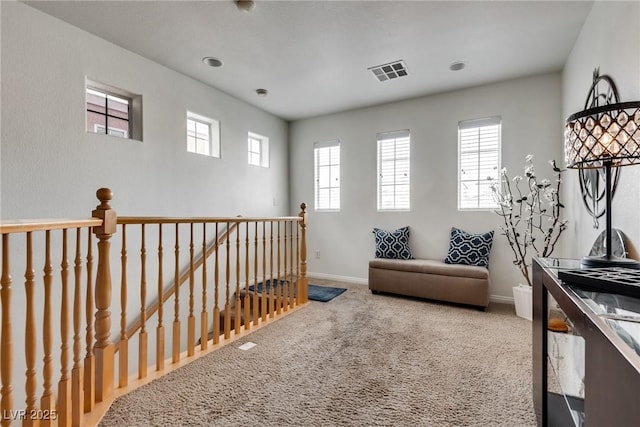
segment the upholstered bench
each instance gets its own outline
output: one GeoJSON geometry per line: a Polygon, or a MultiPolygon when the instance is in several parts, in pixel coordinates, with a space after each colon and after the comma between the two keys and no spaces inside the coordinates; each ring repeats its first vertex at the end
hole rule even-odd
{"type": "Polygon", "coordinates": [[[391,259],[377,258],[369,262],[369,289],[374,293],[382,292],[463,304],[476,306],[485,309],[489,304],[489,291],[490,279],[488,269],[484,267],[458,264],[448,264],[441,261],[424,259],[391,259]]]}

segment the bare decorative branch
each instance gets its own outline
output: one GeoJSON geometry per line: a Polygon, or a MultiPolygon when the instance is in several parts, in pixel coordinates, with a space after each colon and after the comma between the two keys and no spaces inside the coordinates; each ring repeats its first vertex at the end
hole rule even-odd
{"type": "Polygon", "coordinates": [[[545,179],[538,180],[533,163],[534,155],[526,155],[525,160],[524,176],[515,176],[512,180],[508,177],[506,168],[502,169],[499,182],[492,183],[491,188],[499,209],[495,211],[503,220],[504,224],[499,227],[511,247],[514,257],[513,263],[519,268],[528,285],[532,286],[532,280],[530,272],[532,256],[550,257],[561,234],[567,227],[567,220],[561,220],[561,209],[565,207],[560,200],[561,173],[565,171],[557,167],[555,160],[550,160],[549,163],[555,175],[555,182],[545,179]]]}

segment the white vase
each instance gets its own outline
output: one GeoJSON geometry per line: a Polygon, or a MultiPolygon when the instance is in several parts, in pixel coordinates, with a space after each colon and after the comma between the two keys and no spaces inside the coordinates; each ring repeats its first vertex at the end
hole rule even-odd
{"type": "Polygon", "coordinates": [[[516,312],[517,316],[524,318],[528,320],[532,320],[532,288],[529,286],[521,284],[513,287],[513,293],[516,312]]]}

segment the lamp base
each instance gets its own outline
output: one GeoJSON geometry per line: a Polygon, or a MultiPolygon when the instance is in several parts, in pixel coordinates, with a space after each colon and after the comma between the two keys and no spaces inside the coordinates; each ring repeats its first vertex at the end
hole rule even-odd
{"type": "Polygon", "coordinates": [[[617,256],[608,256],[604,255],[602,256],[589,256],[581,258],[581,267],[586,268],[621,267],[635,269],[640,269],[640,262],[632,259],[616,257],[617,256]]]}

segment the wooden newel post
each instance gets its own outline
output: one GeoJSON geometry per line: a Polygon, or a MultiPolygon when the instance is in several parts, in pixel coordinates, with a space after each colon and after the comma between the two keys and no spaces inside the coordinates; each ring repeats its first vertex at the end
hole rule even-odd
{"type": "Polygon", "coordinates": [[[301,211],[298,216],[301,217],[300,226],[301,239],[300,244],[300,269],[298,281],[298,288],[297,292],[298,298],[297,304],[306,303],[308,300],[307,294],[308,290],[307,267],[307,258],[306,235],[306,223],[307,219],[306,208],[306,203],[300,204],[301,211]]]}
{"type": "Polygon", "coordinates": [[[103,220],[102,226],[92,229],[98,240],[98,262],[95,287],[95,335],[96,343],[94,347],[94,354],[96,361],[96,372],[95,377],[96,381],[95,398],[99,403],[112,394],[114,383],[114,370],[115,344],[110,342],[111,326],[111,315],[110,311],[111,301],[111,276],[109,254],[110,256],[110,244],[109,240],[116,231],[117,219],[116,213],[109,204],[113,194],[109,188],[100,188],[96,194],[101,203],[92,212],[92,216],[103,220]]]}

